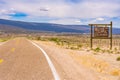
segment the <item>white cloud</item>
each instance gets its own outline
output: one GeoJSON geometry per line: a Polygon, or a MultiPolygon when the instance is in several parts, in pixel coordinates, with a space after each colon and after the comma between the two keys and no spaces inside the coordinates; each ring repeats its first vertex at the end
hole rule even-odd
{"type": "Polygon", "coordinates": [[[77,23],[81,23],[81,21],[79,20],[74,21],[77,23]]]}
{"type": "Polygon", "coordinates": [[[60,19],[56,20],[53,20],[49,22],[52,23],[63,24],[70,25],[68,24],[73,25],[77,25],[75,24],[79,25],[82,24],[80,20],[74,19],[60,19]]]}
{"type": "Polygon", "coordinates": [[[33,2],[21,0],[14,1],[12,0],[6,0],[4,1],[8,4],[4,5],[5,6],[8,8],[6,9],[11,8],[15,8],[17,10],[30,14],[32,16],[42,16],[59,17],[71,17],[88,18],[93,18],[105,16],[111,17],[116,16],[117,16],[120,14],[116,11],[120,9],[120,7],[119,3],[117,3],[109,1],[109,3],[107,2],[103,2],[98,0],[98,1],[93,0],[89,1],[86,0],[80,3],[76,4],[69,4],[63,0],[33,0],[35,1],[31,0],[33,2]],[[42,13],[44,12],[40,12],[41,7],[42,8],[46,8],[50,9],[49,11],[42,13]]]}
{"type": "Polygon", "coordinates": [[[9,8],[11,9],[1,9],[0,12],[0,18],[5,19],[9,19],[12,18],[8,15],[12,14],[15,14],[15,12],[14,8],[9,8]]]}
{"type": "Polygon", "coordinates": [[[106,19],[102,18],[96,18],[96,20],[100,21],[104,21],[106,19]]]}
{"type": "MultiPolygon", "coordinates": [[[[17,1],[11,0],[0,0],[5,2],[5,4],[0,4],[1,9],[0,11],[0,15],[4,18],[12,18],[7,15],[8,14],[14,14],[14,10],[15,11],[23,12],[29,15],[30,16],[26,18],[37,18],[37,19],[42,17],[59,18],[59,20],[51,20],[50,22],[66,24],[86,24],[91,22],[96,23],[100,21],[101,22],[105,22],[105,18],[103,17],[108,17],[110,18],[120,16],[120,0],[103,0],[105,1],[97,0],[82,0],[78,3],[71,3],[65,1],[67,0],[15,0],[17,1]],[[80,21],[80,19],[84,19],[88,20],[86,22],[80,21]]],[[[32,19],[27,19],[30,20],[32,19]]]]}

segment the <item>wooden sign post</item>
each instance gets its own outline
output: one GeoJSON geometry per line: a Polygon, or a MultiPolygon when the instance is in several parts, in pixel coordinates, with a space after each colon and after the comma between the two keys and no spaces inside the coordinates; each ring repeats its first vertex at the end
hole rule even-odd
{"type": "Polygon", "coordinates": [[[109,23],[111,24],[89,24],[89,25],[91,28],[91,37],[90,35],[91,39],[90,38],[91,45],[91,50],[93,46],[93,39],[110,39],[110,49],[112,49],[112,22],[109,23]],[[93,34],[94,34],[94,35],[93,36],[93,34]]]}

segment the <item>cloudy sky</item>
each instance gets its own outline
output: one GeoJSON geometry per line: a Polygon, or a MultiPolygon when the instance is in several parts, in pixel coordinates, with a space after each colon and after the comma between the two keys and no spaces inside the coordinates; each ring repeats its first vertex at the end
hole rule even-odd
{"type": "Polygon", "coordinates": [[[0,0],[0,18],[2,19],[17,20],[21,21],[38,22],[50,23],[65,24],[78,24],[76,25],[83,24],[87,25],[90,23],[108,23],[111,21],[113,21],[114,27],[119,27],[120,29],[120,0],[0,0]]]}

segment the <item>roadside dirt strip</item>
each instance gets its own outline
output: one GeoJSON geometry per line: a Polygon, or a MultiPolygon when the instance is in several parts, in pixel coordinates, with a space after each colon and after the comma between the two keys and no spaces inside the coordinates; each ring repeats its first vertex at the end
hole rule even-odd
{"type": "Polygon", "coordinates": [[[70,49],[70,52],[68,49],[64,49],[60,47],[59,47],[56,45],[50,42],[38,41],[34,41],[34,42],[45,50],[52,61],[59,75],[61,80],[104,80],[106,79],[101,79],[99,78],[99,74],[96,74],[95,71],[92,70],[87,68],[80,64],[71,57],[68,53],[72,53],[70,49]]]}
{"type": "Polygon", "coordinates": [[[11,40],[6,43],[2,45],[0,45],[0,80],[59,80],[59,78],[55,78],[55,77],[52,72],[50,67],[49,66],[49,65],[46,58],[45,57],[42,51],[38,48],[29,42],[27,39],[23,38],[17,38],[12,40],[11,40]]]}

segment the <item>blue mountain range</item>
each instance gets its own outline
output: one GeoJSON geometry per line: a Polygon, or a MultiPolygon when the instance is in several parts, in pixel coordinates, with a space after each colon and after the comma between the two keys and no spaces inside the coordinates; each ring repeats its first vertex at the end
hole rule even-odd
{"type": "MultiPolygon", "coordinates": [[[[42,32],[40,31],[45,32],[49,32],[64,33],[90,33],[90,27],[87,25],[66,25],[58,24],[46,23],[42,23],[28,22],[16,21],[10,20],[0,19],[0,29],[2,30],[5,28],[3,27],[4,25],[6,30],[7,28],[10,29],[10,28],[13,29],[13,27],[16,31],[17,29],[21,30],[32,31],[30,30],[40,32],[42,32]]],[[[120,29],[118,28],[113,28],[113,33],[116,34],[120,34],[120,29]]]]}

